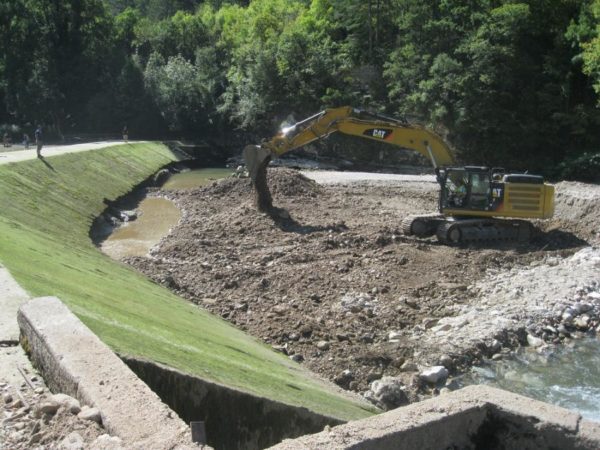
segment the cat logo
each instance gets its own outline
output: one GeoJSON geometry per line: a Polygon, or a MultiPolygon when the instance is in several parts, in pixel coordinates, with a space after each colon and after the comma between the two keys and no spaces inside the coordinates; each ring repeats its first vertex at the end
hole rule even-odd
{"type": "Polygon", "coordinates": [[[364,131],[363,134],[365,136],[383,140],[387,139],[392,133],[394,131],[390,129],[376,128],[372,128],[364,131]]]}

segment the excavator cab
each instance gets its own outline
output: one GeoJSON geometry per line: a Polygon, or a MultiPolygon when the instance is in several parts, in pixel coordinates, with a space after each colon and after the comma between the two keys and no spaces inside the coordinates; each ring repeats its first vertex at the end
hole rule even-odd
{"type": "Polygon", "coordinates": [[[440,206],[441,212],[450,209],[462,209],[466,211],[488,211],[493,210],[494,204],[492,173],[488,167],[479,167],[467,166],[459,168],[448,168],[444,170],[440,181],[441,187],[440,206]]]}

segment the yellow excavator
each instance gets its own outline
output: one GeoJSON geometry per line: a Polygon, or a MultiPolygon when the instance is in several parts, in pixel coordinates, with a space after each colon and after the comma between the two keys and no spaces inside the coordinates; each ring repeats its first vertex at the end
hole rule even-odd
{"type": "Polygon", "coordinates": [[[544,219],[552,217],[554,210],[554,187],[544,181],[542,176],[517,173],[506,173],[505,169],[474,166],[455,167],[450,148],[438,135],[420,126],[351,107],[342,107],[326,110],[282,130],[274,137],[258,146],[250,145],[244,148],[243,154],[248,171],[256,190],[256,202],[259,209],[266,212],[273,209],[271,195],[267,185],[266,172],[270,160],[336,132],[393,145],[399,148],[417,151],[432,162],[440,188],[439,214],[411,215],[402,221],[403,234],[424,237],[436,235],[439,241],[446,244],[455,244],[479,241],[515,240],[522,242],[529,241],[533,230],[531,223],[523,219],[544,219]]]}

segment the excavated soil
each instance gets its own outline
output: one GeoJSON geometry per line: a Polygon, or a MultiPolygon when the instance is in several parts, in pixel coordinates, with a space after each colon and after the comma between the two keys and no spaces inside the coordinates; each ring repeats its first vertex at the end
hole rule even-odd
{"type": "MultiPolygon", "coordinates": [[[[552,257],[565,258],[596,239],[598,208],[581,212],[581,218],[573,217],[572,205],[558,211],[555,220],[537,226],[543,228],[531,243],[459,247],[442,246],[432,239],[419,239],[401,235],[400,221],[409,214],[436,211],[437,185],[432,181],[364,182],[320,186],[292,169],[270,168],[268,175],[274,204],[285,212],[279,218],[257,212],[253,205],[253,194],[249,179],[230,178],[193,190],[154,193],[174,200],[184,212],[180,224],[146,257],[129,258],[128,262],[159,283],[253,335],[346,389],[365,393],[371,382],[384,376],[397,376],[409,387],[410,401],[419,398],[423,385],[418,382],[418,366],[431,365],[439,356],[431,346],[423,347],[414,335],[434,327],[439,319],[456,315],[458,308],[478,301],[468,292],[489,270],[508,271],[515,266],[526,267],[552,257]]],[[[457,371],[483,357],[476,346],[463,355],[453,355],[452,369],[457,371]]]]}

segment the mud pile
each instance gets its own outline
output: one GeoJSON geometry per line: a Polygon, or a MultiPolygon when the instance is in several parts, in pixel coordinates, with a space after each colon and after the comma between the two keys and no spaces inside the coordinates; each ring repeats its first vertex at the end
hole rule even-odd
{"type": "MultiPolygon", "coordinates": [[[[419,239],[400,235],[400,222],[408,214],[436,211],[437,184],[429,182],[358,183],[318,186],[295,170],[270,168],[268,174],[274,205],[288,211],[289,218],[271,217],[254,209],[250,180],[232,178],[195,190],[157,193],[175,200],[184,212],[182,222],[145,258],[132,258],[127,262],[180,295],[220,316],[346,389],[366,393],[372,382],[386,376],[396,377],[404,386],[411,402],[434,390],[419,379],[420,369],[443,358],[449,369],[455,372],[490,355],[475,342],[448,355],[442,355],[430,341],[425,347],[417,337],[427,333],[443,319],[461,314],[467,309],[479,310],[478,299],[472,288],[490,269],[499,274],[516,266],[526,267],[551,257],[568,257],[587,243],[569,231],[567,219],[559,216],[553,226],[561,226],[560,231],[542,233],[532,243],[459,248],[439,245],[434,239],[419,239]]],[[[510,346],[518,344],[519,334],[513,334],[502,344],[510,346]]],[[[445,333],[442,339],[451,340],[445,333]]]]}

